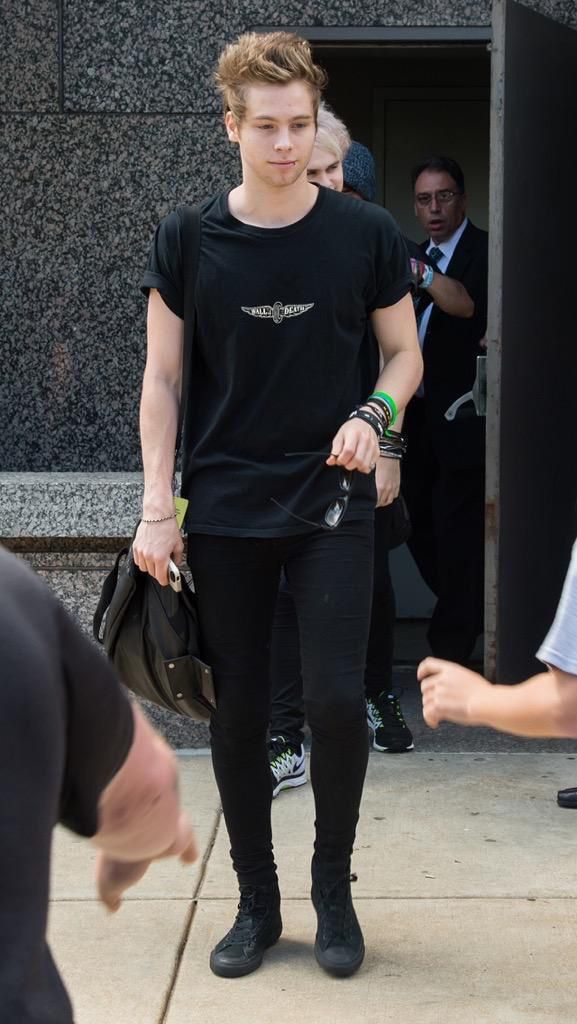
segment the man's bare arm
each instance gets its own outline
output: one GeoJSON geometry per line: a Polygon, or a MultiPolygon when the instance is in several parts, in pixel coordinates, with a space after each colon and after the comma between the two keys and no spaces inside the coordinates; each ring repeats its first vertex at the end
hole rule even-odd
{"type": "Polygon", "coordinates": [[[393,306],[377,309],[371,315],[372,326],[379,346],[382,368],[374,389],[392,395],[399,413],[403,411],[421,381],[423,369],[422,357],[418,341],[416,321],[411,297],[407,294],[393,306]]]}
{"type": "MultiPolygon", "coordinates": [[[[174,515],[172,484],[174,468],[174,453],[179,411],[183,347],[183,321],[168,308],[157,290],[152,289],[149,296],[147,334],[147,359],[143,382],[140,412],[140,428],[144,478],[143,519],[163,519],[174,515]]],[[[171,556],[177,564],[181,561],[183,550],[182,539],[174,518],[168,518],[161,522],[140,524],[133,545],[134,558],[139,568],[150,573],[164,586],[168,583],[167,571],[168,561],[171,556]]]]}
{"type": "Polygon", "coordinates": [[[475,309],[474,302],[467,290],[462,283],[441,273],[435,272],[430,286],[424,289],[430,295],[434,302],[441,310],[450,315],[461,318],[472,318],[475,309]]]}
{"type": "Polygon", "coordinates": [[[461,318],[469,318],[473,316],[475,309],[475,303],[462,283],[437,271],[424,261],[412,257],[410,261],[415,286],[419,287],[430,295],[434,302],[441,310],[450,315],[461,318]]]}

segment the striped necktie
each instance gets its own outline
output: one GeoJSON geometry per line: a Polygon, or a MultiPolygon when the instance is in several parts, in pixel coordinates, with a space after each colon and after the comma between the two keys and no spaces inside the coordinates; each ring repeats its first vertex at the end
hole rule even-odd
{"type": "Polygon", "coordinates": [[[443,252],[439,247],[435,246],[427,252],[427,255],[436,267],[439,261],[439,260],[443,258],[445,254],[443,252]]]}

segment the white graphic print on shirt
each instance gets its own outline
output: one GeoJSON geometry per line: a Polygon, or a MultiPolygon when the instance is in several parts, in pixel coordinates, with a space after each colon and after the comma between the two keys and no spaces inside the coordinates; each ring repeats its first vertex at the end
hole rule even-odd
{"type": "Polygon", "coordinates": [[[285,317],[293,317],[301,315],[313,307],[315,303],[299,304],[288,304],[284,305],[277,300],[272,306],[268,305],[249,307],[241,307],[242,311],[254,317],[266,319],[272,319],[275,324],[280,324],[285,317]]]}

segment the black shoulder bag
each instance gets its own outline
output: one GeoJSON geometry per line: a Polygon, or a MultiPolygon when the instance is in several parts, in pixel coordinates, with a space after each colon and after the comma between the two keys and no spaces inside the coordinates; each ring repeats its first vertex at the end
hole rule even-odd
{"type": "MultiPolygon", "coordinates": [[[[112,571],[105,580],[93,622],[94,637],[104,648],[114,665],[123,683],[136,695],[192,719],[206,721],[216,707],[212,670],[200,658],[201,649],[195,595],[182,575],[180,592],[176,592],[169,586],[162,587],[151,575],[140,571],[133,561],[132,549],[124,548],[119,553],[112,571]],[[104,617],[105,621],[102,636],[101,628],[104,617]]],[[[185,316],[182,385],[176,446],[178,452],[182,435],[195,325],[195,293],[200,244],[200,215],[197,207],[181,206],[179,210],[183,223],[183,273],[185,284],[185,316]]]]}

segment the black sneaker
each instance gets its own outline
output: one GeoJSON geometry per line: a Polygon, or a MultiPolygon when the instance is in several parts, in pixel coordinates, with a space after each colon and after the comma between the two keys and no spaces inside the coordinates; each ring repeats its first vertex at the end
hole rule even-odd
{"type": "Polygon", "coordinates": [[[238,911],[233,927],[215,947],[210,956],[210,967],[213,973],[221,977],[232,978],[244,976],[256,970],[262,963],[264,951],[278,941],[282,932],[282,922],[280,912],[280,895],[277,882],[268,886],[240,885],[240,901],[238,905],[238,911]]]}
{"type": "Polygon", "coordinates": [[[383,692],[376,698],[366,698],[368,727],[373,731],[373,746],[374,750],[396,753],[408,751],[414,749],[413,737],[404,719],[401,709],[398,696],[392,693],[388,694],[383,692]]]}
{"type": "Polygon", "coordinates": [[[577,809],[577,788],[573,787],[565,789],[559,790],[557,794],[557,802],[559,806],[573,809],[577,809]]]}
{"type": "Polygon", "coordinates": [[[296,746],[286,741],[283,736],[276,736],[271,738],[269,745],[269,758],[273,791],[273,799],[283,789],[298,787],[307,782],[306,765],[306,759],[303,745],[296,746]]]}
{"type": "Polygon", "coordinates": [[[314,948],[315,957],[320,966],[329,973],[338,977],[346,977],[352,975],[360,966],[364,958],[365,950],[363,936],[352,902],[350,883],[350,876],[324,887],[320,881],[313,881],[311,896],[318,920],[318,925],[314,948]]]}

